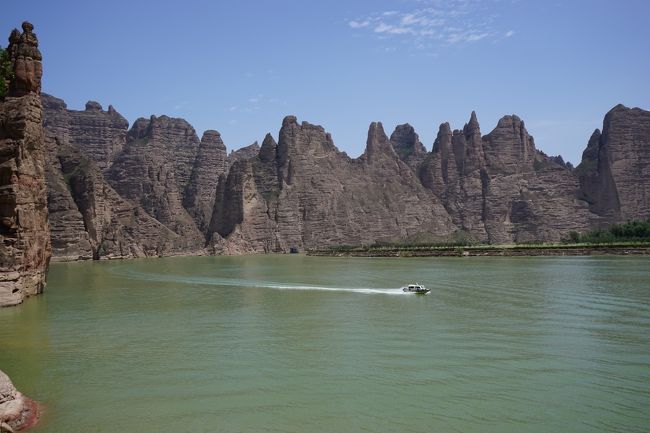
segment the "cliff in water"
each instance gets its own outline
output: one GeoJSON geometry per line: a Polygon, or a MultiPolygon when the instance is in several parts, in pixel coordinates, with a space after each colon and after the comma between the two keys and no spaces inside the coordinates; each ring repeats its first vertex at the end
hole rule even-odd
{"type": "Polygon", "coordinates": [[[637,108],[628,108],[622,105],[618,105],[606,114],[601,131],[597,129],[592,135],[583,154],[581,163],[577,168],[581,189],[581,197],[588,202],[592,212],[600,216],[608,223],[613,223],[650,217],[650,112],[637,108]]]}
{"type": "Polygon", "coordinates": [[[453,130],[448,123],[441,124],[431,151],[425,149],[412,125],[399,125],[388,138],[380,122],[371,124],[364,154],[354,159],[339,151],[324,128],[286,116],[276,141],[270,133],[261,141],[229,154],[218,131],[208,130],[201,139],[186,120],[163,116],[138,119],[131,127],[112,106],[106,112],[97,102],[89,102],[83,112],[69,110],[62,100],[43,94],[48,165],[47,178],[54,253],[57,259],[158,256],[180,254],[240,254],[258,252],[280,252],[345,244],[364,244],[405,240],[410,242],[463,239],[492,243],[558,241],[572,231],[583,231],[624,220],[648,218],[648,154],[649,120],[647,111],[617,107],[606,116],[602,135],[598,130],[590,141],[581,165],[575,170],[559,156],[548,156],[540,151],[518,115],[504,116],[490,133],[483,135],[475,112],[463,128],[453,130]]]}
{"type": "Polygon", "coordinates": [[[9,83],[7,96],[0,103],[0,306],[16,305],[22,302],[26,297],[41,293],[45,285],[45,274],[51,253],[45,178],[44,137],[42,125],[42,108],[40,98],[42,70],[42,57],[38,47],[38,41],[31,24],[25,21],[22,25],[22,32],[13,30],[9,39],[8,52],[10,57],[13,73],[9,83]]]}
{"type": "Polygon", "coordinates": [[[537,241],[558,241],[570,230],[582,231],[589,229],[595,217],[589,212],[587,203],[579,198],[579,182],[572,170],[555,158],[549,157],[536,149],[533,137],[529,135],[522,120],[513,114],[500,119],[495,129],[486,135],[482,135],[476,114],[472,112],[469,122],[460,130],[452,130],[447,122],[441,125],[431,152],[418,169],[422,183],[440,198],[456,226],[476,240],[495,244],[537,241]]]}
{"type": "Polygon", "coordinates": [[[287,116],[282,123],[277,144],[271,135],[267,135],[256,157],[234,162],[227,176],[220,180],[211,226],[211,244],[215,252],[237,253],[287,251],[291,248],[312,248],[331,245],[365,243],[414,237],[424,232],[436,236],[448,236],[454,229],[449,217],[435,195],[422,186],[415,174],[395,153],[380,123],[370,124],[365,154],[355,160],[336,149],[330,135],[322,127],[305,122],[299,123],[294,116],[287,116]]]}
{"type": "Polygon", "coordinates": [[[225,146],[217,131],[206,131],[200,141],[193,128],[185,121],[164,116],[137,120],[130,129],[127,121],[111,106],[106,112],[98,102],[89,101],[83,111],[69,110],[63,100],[42,94],[47,160],[48,205],[50,212],[54,258],[60,260],[145,257],[184,254],[203,254],[205,245],[205,235],[211,216],[218,178],[227,168],[225,146]]]}

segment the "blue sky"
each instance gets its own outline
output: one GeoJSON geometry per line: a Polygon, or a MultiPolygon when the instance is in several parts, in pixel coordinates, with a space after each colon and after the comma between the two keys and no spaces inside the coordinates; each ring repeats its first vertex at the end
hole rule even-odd
{"type": "Polygon", "coordinates": [[[44,91],[65,99],[71,109],[81,109],[89,98],[114,107],[130,121],[153,114],[186,118],[200,133],[206,129],[219,129],[229,150],[261,140],[267,131],[276,136],[283,116],[290,114],[327,128],[338,147],[354,157],[363,152],[369,122],[382,121],[388,134],[397,124],[411,122],[429,150],[441,122],[450,121],[452,128],[461,128],[475,109],[484,134],[492,130],[501,116],[514,113],[523,118],[539,149],[578,162],[592,130],[601,127],[604,114],[617,103],[650,109],[650,2],[639,0],[528,1],[524,0],[226,1],[122,1],[35,0],[3,4],[0,30],[7,35],[25,19],[34,23],[44,57],[44,91]]]}

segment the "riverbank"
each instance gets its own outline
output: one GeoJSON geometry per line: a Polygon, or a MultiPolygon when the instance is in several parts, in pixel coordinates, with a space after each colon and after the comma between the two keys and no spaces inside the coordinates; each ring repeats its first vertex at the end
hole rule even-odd
{"type": "Polygon", "coordinates": [[[492,245],[470,246],[392,246],[347,247],[307,251],[307,255],[314,256],[349,257],[460,257],[483,256],[578,256],[601,255],[650,255],[650,243],[643,244],[603,244],[581,245],[564,244],[540,245],[492,245]]]}

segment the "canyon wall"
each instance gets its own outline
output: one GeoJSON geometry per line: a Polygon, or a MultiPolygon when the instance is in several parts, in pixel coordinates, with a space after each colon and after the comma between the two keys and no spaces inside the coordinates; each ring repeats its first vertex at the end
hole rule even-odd
{"type": "Polygon", "coordinates": [[[582,161],[576,170],[581,186],[581,197],[588,202],[592,212],[600,216],[608,223],[612,223],[650,217],[650,112],[637,108],[628,108],[622,105],[618,105],[606,114],[603,124],[602,133],[598,129],[593,133],[583,154],[582,161]]]}
{"type": "Polygon", "coordinates": [[[45,180],[44,135],[42,125],[42,109],[40,97],[42,70],[41,57],[36,36],[30,23],[25,22],[22,26],[23,31],[14,30],[9,39],[8,51],[12,65],[13,75],[9,81],[8,94],[0,103],[0,306],[16,305],[22,302],[26,297],[41,293],[45,284],[45,274],[51,253],[50,242],[50,232],[47,219],[48,212],[45,180]]]}
{"type": "Polygon", "coordinates": [[[483,135],[475,112],[462,129],[453,130],[447,122],[441,125],[431,151],[427,150],[410,124],[398,125],[388,139],[381,123],[370,124],[365,152],[355,159],[338,150],[324,128],[286,116],[276,142],[272,135],[228,155],[219,132],[207,130],[201,139],[186,121],[165,116],[138,119],[131,128],[112,106],[105,112],[97,102],[88,102],[84,111],[68,110],[62,100],[43,94],[48,165],[47,172],[52,240],[56,259],[134,257],[185,254],[240,254],[260,252],[283,252],[336,245],[402,241],[419,242],[463,240],[492,243],[559,241],[571,231],[581,232],[612,223],[649,217],[648,172],[650,121],[647,111],[619,106],[606,115],[603,131],[594,133],[578,169],[538,150],[522,119],[515,115],[504,116],[490,133],[483,135]]]}

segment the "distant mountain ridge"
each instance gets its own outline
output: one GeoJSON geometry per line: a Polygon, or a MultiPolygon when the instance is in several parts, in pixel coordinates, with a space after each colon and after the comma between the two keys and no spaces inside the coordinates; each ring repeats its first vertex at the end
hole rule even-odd
{"type": "Polygon", "coordinates": [[[218,131],[207,131],[200,140],[192,126],[184,120],[165,116],[138,119],[129,130],[128,123],[112,106],[105,112],[97,102],[89,102],[84,111],[68,110],[63,100],[42,94],[48,163],[46,167],[54,257],[61,259],[224,253],[286,252],[293,247],[301,249],[382,241],[447,239],[458,235],[492,243],[557,241],[571,231],[584,231],[613,223],[650,217],[650,111],[617,105],[605,117],[603,131],[594,133],[576,170],[558,157],[549,157],[537,149],[522,120],[514,115],[504,116],[489,134],[482,135],[475,112],[462,129],[452,130],[449,124],[442,123],[430,153],[409,124],[399,125],[388,138],[380,122],[371,124],[364,154],[354,159],[339,151],[324,128],[287,116],[283,121],[277,144],[270,134],[263,140],[228,156],[218,131]]]}

